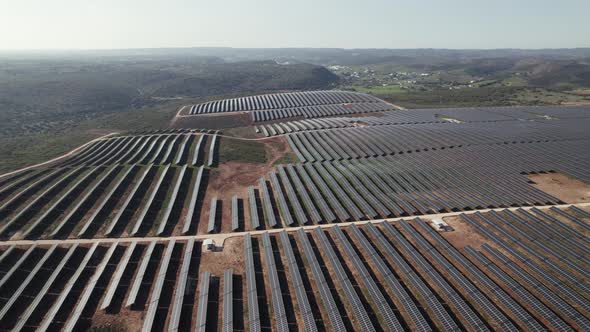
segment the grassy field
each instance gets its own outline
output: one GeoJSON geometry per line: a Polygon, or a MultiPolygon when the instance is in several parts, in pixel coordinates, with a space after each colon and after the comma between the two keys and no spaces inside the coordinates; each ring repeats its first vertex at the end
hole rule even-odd
{"type": "Polygon", "coordinates": [[[273,165],[286,164],[299,163],[300,161],[297,157],[295,153],[290,152],[286,152],[282,157],[275,161],[273,165]]]}
{"type": "Polygon", "coordinates": [[[231,161],[259,164],[265,164],[268,160],[264,143],[262,143],[255,141],[248,141],[224,137],[220,139],[219,152],[219,162],[221,163],[231,161]]]}
{"type": "Polygon", "coordinates": [[[227,136],[229,136],[241,138],[256,138],[261,137],[263,136],[259,134],[257,135],[254,130],[253,127],[237,127],[233,128],[227,128],[222,130],[223,134],[227,136]]]}

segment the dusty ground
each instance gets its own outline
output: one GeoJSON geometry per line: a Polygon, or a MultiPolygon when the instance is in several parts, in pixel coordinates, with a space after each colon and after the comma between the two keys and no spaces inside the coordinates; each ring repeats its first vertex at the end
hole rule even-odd
{"type": "Polygon", "coordinates": [[[273,167],[274,163],[290,151],[289,143],[282,137],[277,137],[269,140],[264,140],[267,156],[269,156],[267,163],[263,164],[255,164],[229,161],[222,163],[217,167],[211,170],[209,178],[200,220],[199,225],[199,234],[206,233],[211,199],[216,195],[218,200],[223,200],[222,205],[221,232],[231,232],[231,199],[234,194],[243,200],[244,205],[245,229],[249,229],[250,223],[247,196],[247,187],[253,185],[257,185],[259,178],[268,174],[273,167]]]}
{"type": "Polygon", "coordinates": [[[102,329],[106,331],[141,331],[143,324],[143,312],[130,310],[124,307],[123,307],[117,315],[110,315],[101,310],[96,311],[92,319],[92,326],[98,329],[102,329]]]}
{"type": "Polygon", "coordinates": [[[222,251],[208,252],[210,251],[203,251],[201,255],[199,267],[200,272],[209,271],[215,276],[222,277],[225,270],[232,267],[234,274],[243,274],[245,271],[243,237],[234,237],[226,240],[222,251]]]}
{"type": "Polygon", "coordinates": [[[576,179],[560,173],[549,173],[545,174],[534,174],[527,176],[536,183],[532,185],[546,192],[551,195],[560,199],[567,203],[579,203],[590,202],[590,185],[576,179]]]}
{"type": "Polygon", "coordinates": [[[462,219],[456,216],[448,217],[443,219],[446,223],[450,225],[455,230],[448,232],[441,232],[440,234],[446,239],[455,247],[458,249],[461,249],[466,246],[471,246],[477,249],[484,243],[487,243],[493,246],[495,245],[492,242],[487,240],[476,231],[473,227],[468,224],[462,219]]]}

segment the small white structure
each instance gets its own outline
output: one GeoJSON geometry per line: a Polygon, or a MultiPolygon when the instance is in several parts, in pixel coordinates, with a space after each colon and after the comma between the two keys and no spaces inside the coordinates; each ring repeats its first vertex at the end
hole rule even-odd
{"type": "Polygon", "coordinates": [[[208,251],[214,251],[216,247],[214,241],[211,239],[205,239],[202,244],[203,250],[208,251]]]}
{"type": "Polygon", "coordinates": [[[431,225],[435,230],[440,232],[447,231],[452,231],[453,229],[445,222],[441,219],[433,219],[431,225]]]}

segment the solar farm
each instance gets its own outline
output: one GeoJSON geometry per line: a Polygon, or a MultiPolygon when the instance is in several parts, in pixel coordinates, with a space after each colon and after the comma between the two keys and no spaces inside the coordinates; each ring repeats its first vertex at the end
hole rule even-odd
{"type": "Polygon", "coordinates": [[[217,116],[240,118],[248,135],[240,138],[219,127],[200,126],[107,135],[85,144],[61,159],[0,176],[0,330],[13,331],[402,331],[589,331],[590,323],[590,106],[457,108],[453,109],[402,109],[367,94],[329,90],[270,94],[212,101],[180,107],[177,123],[210,123],[217,116]],[[239,141],[263,144],[270,161],[259,166],[225,159],[224,148],[239,141]],[[293,155],[291,159],[281,158],[280,153],[293,155]]]}

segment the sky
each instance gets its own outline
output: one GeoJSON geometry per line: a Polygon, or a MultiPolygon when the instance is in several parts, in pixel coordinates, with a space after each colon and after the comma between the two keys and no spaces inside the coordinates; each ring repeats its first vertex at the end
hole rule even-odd
{"type": "Polygon", "coordinates": [[[221,47],[252,48],[301,47],[332,48],[448,48],[455,49],[530,48],[561,48],[590,47],[590,0],[403,0],[156,0],[0,0],[0,50],[79,49],[113,49],[179,47],[221,47]]]}

